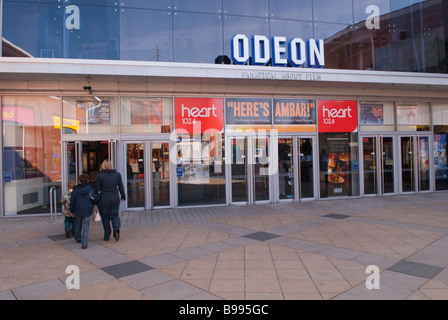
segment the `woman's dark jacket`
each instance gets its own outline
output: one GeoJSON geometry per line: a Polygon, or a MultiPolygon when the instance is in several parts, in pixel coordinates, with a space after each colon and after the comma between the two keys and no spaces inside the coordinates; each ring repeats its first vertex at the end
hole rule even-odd
{"type": "Polygon", "coordinates": [[[86,183],[82,183],[74,187],[72,193],[71,192],[70,205],[69,210],[77,216],[82,217],[90,217],[93,211],[94,203],[99,200],[100,195],[98,195],[90,184],[86,183]]]}
{"type": "Polygon", "coordinates": [[[126,200],[126,197],[122,180],[120,173],[114,170],[107,170],[105,169],[97,176],[96,187],[97,192],[99,192],[101,197],[97,205],[104,207],[108,207],[120,204],[120,200],[126,200]]]}

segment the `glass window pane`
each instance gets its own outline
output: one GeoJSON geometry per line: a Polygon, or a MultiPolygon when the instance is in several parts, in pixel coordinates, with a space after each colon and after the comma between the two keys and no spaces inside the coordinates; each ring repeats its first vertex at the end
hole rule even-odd
{"type": "Polygon", "coordinates": [[[263,17],[269,17],[269,5],[268,0],[246,0],[242,1],[238,0],[226,0],[223,2],[224,14],[235,15],[241,15],[263,17]]]}
{"type": "Polygon", "coordinates": [[[325,42],[325,68],[342,69],[357,69],[358,59],[354,59],[352,55],[353,51],[353,44],[351,28],[349,25],[330,23],[315,23],[314,28],[314,39],[323,39],[325,42]]]}
{"type": "MultiPolygon", "coordinates": [[[[3,174],[8,179],[3,178],[4,200],[4,209],[5,215],[48,213],[50,207],[49,194],[50,188],[56,187],[56,200],[61,198],[61,163],[60,118],[60,99],[56,97],[34,96],[2,96],[3,132],[2,136],[3,142],[3,174]]],[[[61,210],[58,200],[58,211],[61,210]]]]}
{"type": "Polygon", "coordinates": [[[127,175],[126,173],[127,181],[127,204],[128,208],[139,207],[144,207],[145,203],[145,193],[144,176],[145,174],[144,169],[144,165],[145,161],[144,156],[145,152],[143,143],[130,143],[126,145],[126,153],[127,175]]]}
{"type": "Polygon", "coordinates": [[[120,60],[126,60],[149,61],[173,61],[172,34],[172,15],[167,11],[132,9],[122,9],[120,13],[120,60]]]}
{"type": "Polygon", "coordinates": [[[225,175],[224,150],[224,143],[223,134],[217,133],[217,134],[183,135],[178,136],[177,150],[178,154],[177,161],[177,174],[178,206],[205,204],[224,204],[226,200],[225,175]]]}
{"type": "Polygon", "coordinates": [[[147,132],[158,133],[171,133],[172,124],[172,98],[155,98],[123,97],[121,100],[121,133],[143,133],[147,132]]]}
{"type": "Polygon", "coordinates": [[[170,206],[170,159],[169,161],[170,152],[169,143],[152,143],[152,175],[153,182],[152,187],[153,207],[170,206]]]}
{"type": "Polygon", "coordinates": [[[399,131],[430,131],[430,108],[428,103],[404,102],[399,102],[397,106],[397,123],[399,131]]]}
{"type": "Polygon", "coordinates": [[[215,59],[222,55],[223,50],[222,45],[222,17],[217,15],[179,12],[174,17],[174,61],[180,62],[215,63],[215,59]]]}
{"type": "Polygon", "coordinates": [[[112,97],[95,96],[93,97],[63,97],[63,133],[67,134],[88,133],[118,133],[118,114],[117,97],[112,97]]]}
{"type": "Polygon", "coordinates": [[[119,2],[121,7],[134,8],[156,9],[167,10],[171,10],[172,8],[172,0],[122,0],[119,2]]]}
{"type": "Polygon", "coordinates": [[[295,21],[291,20],[271,19],[270,22],[270,30],[271,36],[285,36],[288,41],[293,38],[301,38],[304,40],[308,39],[313,38],[313,27],[311,22],[295,21]]]}
{"type": "Polygon", "coordinates": [[[312,21],[313,13],[313,7],[312,0],[301,0],[298,6],[297,0],[283,0],[281,1],[270,1],[270,6],[271,18],[278,18],[298,20],[312,21]]]}
{"type": "Polygon", "coordinates": [[[62,58],[62,40],[63,26],[62,17],[63,11],[62,7],[55,4],[23,3],[3,2],[3,38],[10,42],[13,46],[3,47],[3,56],[27,57],[58,58],[62,58]]]}
{"type": "Polygon", "coordinates": [[[243,137],[233,138],[231,141],[231,167],[232,189],[232,202],[239,202],[244,201],[245,203],[248,199],[248,193],[247,186],[248,182],[247,163],[248,154],[247,147],[247,138],[243,137]]]}
{"type": "Polygon", "coordinates": [[[175,11],[185,11],[196,12],[213,13],[222,14],[222,0],[173,0],[173,7],[175,11]]]}
{"type": "Polygon", "coordinates": [[[300,197],[301,199],[314,197],[314,174],[313,143],[313,138],[299,138],[299,157],[300,167],[299,171],[300,179],[300,197]]]}
{"type": "MultiPolygon", "coordinates": [[[[64,28],[64,58],[91,59],[119,59],[119,10],[116,8],[89,6],[79,6],[80,18],[80,22],[79,29],[74,28],[70,29],[64,28]]],[[[65,12],[64,19],[68,16],[65,12]]]]}
{"type": "Polygon", "coordinates": [[[293,138],[278,138],[278,166],[279,188],[279,199],[294,199],[294,174],[293,170],[294,166],[293,161],[293,138]]]}
{"type": "Polygon", "coordinates": [[[320,22],[328,22],[349,24],[353,24],[353,7],[352,0],[341,0],[337,1],[331,0],[314,0],[314,15],[315,21],[320,22]]]}
{"type": "Polygon", "coordinates": [[[432,104],[433,124],[436,125],[448,125],[448,102],[446,103],[434,103],[432,104]]]}
{"type": "Polygon", "coordinates": [[[374,101],[360,101],[359,108],[359,125],[360,131],[369,131],[373,132],[382,131],[394,131],[395,116],[394,113],[394,102],[374,101]]]}

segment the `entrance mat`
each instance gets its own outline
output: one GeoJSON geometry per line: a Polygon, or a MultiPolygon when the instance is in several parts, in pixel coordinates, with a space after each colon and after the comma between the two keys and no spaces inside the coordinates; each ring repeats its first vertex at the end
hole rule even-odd
{"type": "Polygon", "coordinates": [[[274,234],[260,231],[255,233],[244,235],[243,237],[255,240],[261,241],[265,241],[279,237],[281,236],[274,234]]]}
{"type": "Polygon", "coordinates": [[[127,262],[109,266],[101,268],[101,270],[102,270],[116,278],[121,278],[127,276],[133,275],[139,273],[154,269],[154,268],[138,261],[134,260],[134,261],[127,262]]]}
{"type": "Polygon", "coordinates": [[[410,275],[431,279],[441,272],[444,268],[439,267],[420,263],[409,261],[403,260],[386,269],[392,271],[393,271],[410,275]]]}

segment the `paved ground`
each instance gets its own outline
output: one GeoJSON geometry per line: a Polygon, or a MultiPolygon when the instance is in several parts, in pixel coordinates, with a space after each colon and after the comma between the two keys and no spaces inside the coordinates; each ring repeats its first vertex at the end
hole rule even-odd
{"type": "Polygon", "coordinates": [[[125,212],[122,216],[122,233],[120,241],[103,241],[101,224],[92,222],[88,249],[84,250],[71,238],[67,240],[63,234],[63,218],[59,216],[53,224],[48,217],[0,218],[0,299],[23,300],[48,299],[150,299],[169,300],[244,299],[248,300],[349,299],[363,300],[380,299],[448,299],[448,193],[433,193],[417,195],[294,203],[167,210],[144,212],[125,212]],[[66,289],[66,283],[76,284],[65,270],[71,264],[80,269],[80,289],[66,289]],[[366,281],[370,274],[366,273],[366,266],[374,265],[379,268],[379,277],[366,281]],[[367,289],[379,284],[379,289],[367,289]]]}

